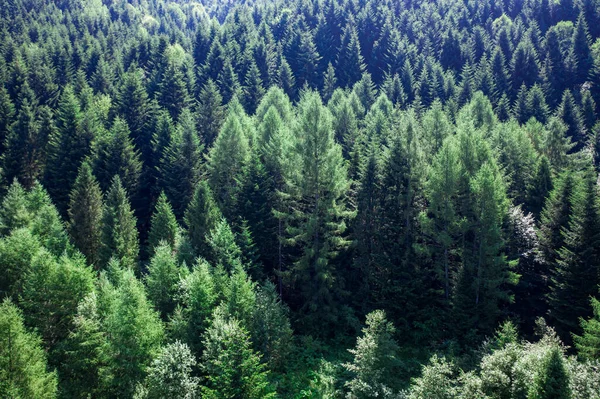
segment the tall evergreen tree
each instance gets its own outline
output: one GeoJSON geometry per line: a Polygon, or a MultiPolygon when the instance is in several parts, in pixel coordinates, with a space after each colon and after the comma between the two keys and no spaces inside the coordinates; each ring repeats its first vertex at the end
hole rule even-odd
{"type": "Polygon", "coordinates": [[[365,69],[364,60],[361,51],[360,42],[358,38],[358,34],[356,28],[352,22],[349,22],[345,29],[341,41],[341,46],[339,50],[336,66],[339,76],[339,83],[340,87],[351,87],[360,80],[365,69]]]}
{"type": "Polygon", "coordinates": [[[579,356],[586,359],[592,360],[600,358],[600,301],[594,298],[591,298],[591,305],[593,312],[593,316],[588,319],[580,319],[581,330],[583,331],[583,335],[575,335],[573,336],[577,350],[578,350],[579,356]]]}
{"type": "Polygon", "coordinates": [[[7,398],[18,398],[23,397],[52,399],[57,397],[57,377],[55,372],[50,372],[47,367],[46,355],[42,347],[40,338],[34,333],[28,332],[23,325],[23,318],[19,309],[6,298],[0,306],[0,367],[3,371],[0,375],[0,395],[7,398]]]}
{"type": "Polygon", "coordinates": [[[314,92],[305,92],[299,105],[299,115],[295,131],[298,141],[294,150],[300,160],[295,173],[287,178],[286,191],[294,200],[294,212],[286,215],[289,219],[287,244],[298,248],[301,254],[290,271],[286,271],[286,281],[293,287],[299,289],[300,299],[300,309],[309,320],[320,320],[327,323],[332,322],[336,315],[336,290],[339,277],[333,262],[334,258],[349,243],[343,234],[346,227],[346,221],[351,215],[345,202],[345,197],[349,184],[340,146],[335,143],[330,112],[322,104],[319,95],[314,92]]]}
{"type": "Polygon", "coordinates": [[[222,216],[220,211],[215,202],[211,189],[207,182],[204,180],[197,184],[193,197],[184,214],[184,221],[187,228],[187,234],[193,248],[199,256],[208,257],[210,252],[209,245],[207,239],[209,233],[215,228],[222,216]]]}
{"type": "Polygon", "coordinates": [[[572,52],[575,57],[576,66],[575,75],[575,83],[580,84],[588,80],[590,72],[593,66],[593,60],[590,48],[590,43],[589,32],[585,16],[582,11],[578,18],[572,40],[573,45],[572,52]]]}
{"type": "Polygon", "coordinates": [[[156,248],[162,240],[174,251],[179,233],[179,226],[170,204],[164,192],[162,192],[157,201],[151,221],[151,226],[148,238],[148,244],[150,249],[150,253],[154,253],[154,248],[156,248]]]}
{"type": "Polygon", "coordinates": [[[68,226],[70,234],[74,244],[85,256],[88,263],[96,267],[100,267],[99,260],[99,253],[101,245],[102,211],[103,213],[102,192],[98,183],[92,173],[92,169],[88,161],[84,161],[81,166],[70,195],[70,201],[68,213],[70,221],[68,226]]]}
{"type": "Polygon", "coordinates": [[[138,232],[136,228],[136,221],[130,206],[126,191],[121,182],[119,177],[115,176],[106,197],[102,218],[101,246],[99,254],[99,262],[101,267],[105,267],[112,257],[119,261],[122,267],[136,269],[139,249],[138,232]]]}
{"type": "Polygon", "coordinates": [[[205,148],[211,148],[216,138],[225,118],[225,111],[222,104],[223,100],[218,88],[213,80],[209,79],[200,92],[198,105],[197,120],[198,131],[203,140],[205,148]]]}

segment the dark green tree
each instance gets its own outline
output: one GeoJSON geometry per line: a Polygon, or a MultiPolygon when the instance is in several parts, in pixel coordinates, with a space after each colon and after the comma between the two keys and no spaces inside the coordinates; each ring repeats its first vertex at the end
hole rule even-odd
{"type": "Polygon", "coordinates": [[[184,217],[184,222],[187,228],[187,234],[193,248],[199,256],[208,257],[210,253],[210,249],[207,236],[217,225],[222,217],[221,213],[215,201],[207,181],[203,180],[197,184],[192,199],[185,212],[184,217]]]}
{"type": "Polygon", "coordinates": [[[172,251],[175,249],[177,241],[179,237],[179,226],[170,204],[164,192],[161,193],[156,203],[154,212],[152,216],[150,231],[148,237],[148,245],[151,253],[153,253],[155,248],[156,248],[162,240],[170,247],[172,251]]]}
{"type": "Polygon", "coordinates": [[[202,89],[199,95],[199,99],[197,109],[197,121],[198,131],[203,140],[205,148],[211,148],[225,119],[225,111],[222,104],[223,100],[218,88],[213,80],[209,79],[202,89]]]}

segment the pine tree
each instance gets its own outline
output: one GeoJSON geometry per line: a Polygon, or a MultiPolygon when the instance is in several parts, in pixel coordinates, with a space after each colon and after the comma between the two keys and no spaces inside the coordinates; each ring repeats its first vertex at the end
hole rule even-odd
{"type": "Polygon", "coordinates": [[[236,397],[252,399],[274,398],[275,394],[268,381],[268,373],[260,362],[260,356],[252,350],[248,334],[235,319],[226,320],[223,316],[217,313],[214,318],[211,327],[207,330],[204,343],[206,348],[202,358],[202,368],[207,377],[207,384],[202,388],[203,397],[214,399],[222,399],[236,397]]]}
{"type": "Polygon", "coordinates": [[[400,364],[398,357],[398,346],[393,337],[395,330],[391,322],[387,321],[385,312],[377,310],[367,314],[366,326],[363,330],[363,335],[357,339],[356,347],[350,350],[354,357],[353,362],[343,365],[354,377],[345,384],[350,390],[349,397],[360,399],[364,399],[376,397],[389,397],[393,389],[388,385],[393,383],[400,364]]]}
{"type": "Polygon", "coordinates": [[[225,119],[225,111],[223,105],[223,99],[217,86],[212,79],[209,79],[202,89],[199,96],[197,116],[197,122],[198,130],[203,140],[205,148],[211,148],[225,119]]]}
{"type": "Polygon", "coordinates": [[[221,213],[213,197],[212,192],[207,182],[204,180],[197,184],[193,197],[185,212],[184,221],[187,228],[187,234],[193,248],[199,256],[208,257],[210,253],[210,249],[207,238],[209,233],[214,229],[222,218],[221,213]]]}
{"type": "Polygon", "coordinates": [[[571,143],[571,138],[567,134],[568,128],[558,117],[551,117],[546,126],[545,136],[542,141],[542,152],[549,160],[554,169],[558,171],[568,166],[569,162],[569,158],[568,155],[574,147],[575,143],[571,143]]]}
{"type": "Polygon", "coordinates": [[[181,112],[189,106],[191,101],[185,74],[183,72],[181,66],[177,65],[173,62],[169,62],[169,64],[164,72],[162,82],[161,80],[159,91],[159,104],[166,109],[174,120],[178,119],[181,112]]]}
{"type": "Polygon", "coordinates": [[[579,332],[578,317],[586,317],[590,316],[589,297],[597,293],[600,275],[597,259],[600,254],[600,212],[595,172],[587,171],[580,184],[575,185],[571,200],[572,206],[572,211],[569,218],[568,228],[562,231],[564,246],[555,247],[558,257],[555,265],[551,270],[550,294],[549,299],[550,310],[549,314],[554,321],[557,328],[557,332],[568,339],[568,332],[579,332]]]}
{"type": "Polygon", "coordinates": [[[335,317],[336,298],[335,293],[338,278],[333,259],[340,250],[347,246],[348,242],[343,235],[346,226],[345,222],[351,215],[345,203],[345,197],[349,184],[340,146],[335,143],[330,112],[322,104],[319,95],[313,92],[306,92],[300,100],[298,122],[294,131],[299,140],[294,150],[299,158],[296,173],[287,178],[287,192],[294,202],[294,212],[286,215],[289,220],[287,244],[299,248],[301,254],[290,271],[286,273],[286,281],[293,287],[298,287],[301,298],[301,311],[312,320],[331,322],[335,317]]]}
{"type": "Polygon", "coordinates": [[[279,85],[290,98],[292,99],[296,98],[296,81],[292,70],[289,64],[286,59],[282,56],[279,64],[278,76],[277,80],[279,85]]]}
{"type": "Polygon", "coordinates": [[[194,192],[194,188],[200,179],[200,170],[202,163],[202,148],[195,127],[195,123],[189,108],[182,111],[175,135],[172,138],[161,159],[159,168],[161,185],[167,197],[172,204],[175,215],[179,218],[183,215],[185,208],[190,201],[194,192]]]}
{"type": "Polygon", "coordinates": [[[155,248],[156,248],[162,240],[170,247],[172,251],[175,249],[177,240],[179,235],[179,226],[170,204],[164,192],[161,192],[156,204],[154,212],[151,221],[151,226],[148,238],[148,245],[151,253],[153,253],[155,248]]]}
{"type": "Polygon", "coordinates": [[[512,83],[514,92],[517,92],[519,87],[524,84],[527,88],[533,86],[539,79],[539,64],[537,52],[530,40],[524,39],[518,45],[514,52],[511,64],[512,70],[512,83]]]}
{"type": "Polygon", "coordinates": [[[581,101],[581,113],[583,120],[584,127],[588,133],[592,133],[595,124],[597,119],[595,109],[596,111],[596,104],[589,90],[584,90],[581,101]]]}
{"type": "Polygon", "coordinates": [[[206,238],[207,238],[211,251],[210,252],[210,259],[216,267],[221,268],[227,272],[231,273],[238,268],[242,268],[242,252],[236,241],[235,236],[225,218],[221,218],[221,219],[210,232],[206,238]]]}
{"type": "Polygon", "coordinates": [[[528,101],[527,89],[524,83],[520,88],[514,105],[513,114],[516,119],[520,124],[524,124],[530,119],[531,115],[531,111],[529,107],[528,101]]]}
{"type": "Polygon", "coordinates": [[[186,269],[177,264],[177,260],[172,249],[166,241],[161,241],[154,249],[154,254],[150,260],[148,268],[148,273],[145,278],[147,290],[148,298],[154,305],[155,309],[159,312],[163,320],[167,320],[175,309],[176,303],[176,295],[178,291],[180,279],[185,277],[186,269]]]}
{"type": "Polygon", "coordinates": [[[93,162],[94,166],[94,173],[103,191],[107,191],[111,184],[114,176],[118,175],[124,187],[130,195],[135,196],[139,187],[142,168],[142,163],[139,152],[135,150],[133,142],[130,136],[130,132],[126,122],[120,118],[116,118],[108,136],[99,143],[93,162]]]}
{"type": "Polygon", "coordinates": [[[42,152],[43,144],[40,139],[40,125],[35,114],[34,110],[27,100],[25,100],[18,114],[16,122],[12,126],[4,142],[5,150],[1,156],[2,170],[2,177],[6,183],[11,183],[16,177],[27,188],[31,188],[42,172],[42,152]]]}
{"type": "Polygon", "coordinates": [[[544,93],[539,85],[535,84],[529,91],[527,95],[527,107],[529,111],[531,117],[535,117],[541,123],[545,124],[550,111],[546,101],[544,93]]]}
{"type": "Polygon", "coordinates": [[[125,268],[136,269],[139,248],[138,233],[136,227],[136,221],[130,206],[126,191],[121,182],[119,177],[115,176],[106,197],[102,218],[101,246],[99,256],[99,265],[104,268],[112,257],[120,262],[121,266],[125,268]]]}
{"type": "Polygon", "coordinates": [[[50,372],[47,367],[46,355],[41,346],[41,339],[35,334],[27,331],[24,326],[21,311],[9,300],[5,298],[0,307],[0,367],[3,371],[0,375],[0,396],[8,398],[44,398],[51,399],[57,397],[57,377],[55,372],[50,372]]]}
{"type": "Polygon", "coordinates": [[[85,256],[88,263],[96,267],[100,267],[99,260],[99,252],[101,245],[101,224],[103,208],[101,189],[93,174],[89,162],[84,161],[81,166],[70,195],[70,202],[68,211],[70,222],[68,226],[70,234],[74,244],[85,256]]]}
{"type": "Polygon", "coordinates": [[[230,59],[226,57],[223,68],[216,79],[220,92],[223,96],[223,101],[225,104],[229,103],[232,99],[237,98],[240,93],[241,89],[238,75],[235,70],[230,59]]]}

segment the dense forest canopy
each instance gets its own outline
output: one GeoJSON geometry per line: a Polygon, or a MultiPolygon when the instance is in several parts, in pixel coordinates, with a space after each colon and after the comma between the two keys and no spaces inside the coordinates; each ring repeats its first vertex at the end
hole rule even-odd
{"type": "Polygon", "coordinates": [[[0,398],[207,398],[600,399],[600,0],[198,0],[0,0],[0,398]]]}

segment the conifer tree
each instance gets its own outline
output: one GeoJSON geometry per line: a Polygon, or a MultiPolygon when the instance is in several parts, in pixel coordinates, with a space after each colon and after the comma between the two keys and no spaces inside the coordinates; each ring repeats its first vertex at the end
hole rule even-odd
{"type": "Polygon", "coordinates": [[[211,251],[210,258],[216,267],[220,267],[227,272],[231,273],[238,268],[242,267],[242,252],[236,241],[235,236],[225,218],[221,218],[221,219],[210,232],[207,238],[211,251]]]}
{"type": "Polygon", "coordinates": [[[120,262],[121,266],[125,268],[136,269],[139,248],[138,233],[136,226],[136,221],[130,206],[126,191],[121,182],[119,177],[115,176],[106,197],[102,218],[101,247],[100,246],[99,259],[100,267],[104,267],[108,264],[109,260],[113,257],[120,262]]]}
{"type": "Polygon", "coordinates": [[[75,245],[85,256],[88,263],[96,267],[100,267],[99,260],[99,252],[101,245],[102,211],[103,213],[102,192],[98,183],[92,173],[92,169],[88,161],[84,161],[81,166],[70,195],[70,201],[68,213],[70,221],[68,226],[71,237],[75,245]]]}
{"type": "Polygon", "coordinates": [[[199,97],[197,116],[197,121],[198,131],[202,137],[205,148],[211,148],[216,138],[225,118],[225,111],[223,105],[223,99],[217,86],[212,79],[209,79],[200,92],[199,97]]]}
{"type": "Polygon", "coordinates": [[[191,101],[185,74],[182,72],[182,67],[171,61],[164,72],[162,82],[161,80],[159,91],[159,104],[166,109],[174,120],[178,120],[181,111],[189,107],[191,101]]]}
{"type": "Polygon", "coordinates": [[[124,187],[130,195],[135,196],[139,188],[142,165],[139,152],[135,148],[126,122],[120,118],[116,118],[110,131],[108,137],[102,139],[98,146],[94,159],[94,173],[103,191],[107,191],[111,184],[114,176],[118,175],[124,187]]]}
{"type": "Polygon", "coordinates": [[[34,333],[29,332],[25,329],[21,312],[10,300],[4,299],[0,307],[0,367],[3,371],[0,375],[0,396],[8,398],[37,398],[52,399],[57,397],[57,373],[48,371],[46,355],[41,345],[41,339],[34,333]]]}
{"type": "Polygon", "coordinates": [[[581,318],[580,320],[581,330],[583,330],[583,334],[573,336],[577,350],[580,356],[585,359],[591,360],[600,359],[600,301],[594,298],[591,298],[591,306],[594,314],[588,319],[581,318]]]}
{"type": "Polygon", "coordinates": [[[528,398],[535,399],[548,399],[552,398],[559,399],[567,399],[572,397],[569,381],[569,376],[560,347],[555,346],[548,350],[539,366],[528,392],[528,398]]]}
{"type": "Polygon", "coordinates": [[[550,315],[556,325],[558,333],[569,339],[568,332],[574,332],[579,330],[578,317],[589,317],[590,313],[589,302],[589,297],[596,294],[600,280],[600,271],[597,260],[600,255],[600,217],[596,176],[592,171],[587,171],[580,184],[575,185],[571,200],[572,210],[569,219],[568,228],[562,231],[564,246],[555,247],[558,257],[555,265],[551,270],[550,297],[549,295],[550,315]]]}
{"type": "Polygon", "coordinates": [[[545,96],[540,86],[536,84],[528,91],[527,97],[527,107],[531,117],[535,117],[538,121],[544,124],[546,123],[548,115],[550,114],[549,108],[546,102],[545,96]]]}
{"type": "Polygon", "coordinates": [[[541,144],[543,154],[546,156],[555,170],[561,170],[569,165],[569,159],[568,155],[576,144],[571,142],[571,138],[567,134],[568,128],[558,117],[551,117],[546,126],[546,131],[541,144]]]}
{"type": "Polygon", "coordinates": [[[128,126],[134,143],[136,148],[140,153],[144,163],[150,163],[152,155],[152,130],[150,125],[153,115],[153,108],[144,85],[143,76],[143,71],[140,69],[133,69],[124,75],[123,84],[119,92],[117,100],[118,113],[124,119],[128,126]]]}
{"type": "Polygon", "coordinates": [[[401,363],[397,357],[398,346],[393,337],[395,330],[391,322],[387,321],[385,312],[377,310],[367,314],[366,326],[363,330],[363,335],[357,339],[356,347],[350,350],[354,357],[353,362],[344,364],[345,368],[354,375],[346,384],[350,392],[349,397],[360,399],[376,397],[389,397],[394,390],[388,385],[394,381],[393,376],[397,371],[401,363]]]}
{"type": "Polygon", "coordinates": [[[173,251],[175,248],[179,233],[179,226],[170,204],[164,192],[161,192],[156,204],[154,212],[151,221],[151,226],[148,238],[148,243],[151,254],[158,245],[163,240],[173,251]]]}
{"type": "Polygon", "coordinates": [[[537,52],[530,40],[523,39],[518,45],[514,52],[511,64],[512,72],[512,83],[514,92],[517,92],[519,87],[524,84],[526,87],[530,87],[538,81],[539,77],[539,64],[537,52]]]}
{"type": "Polygon", "coordinates": [[[42,172],[43,165],[42,152],[43,144],[40,135],[40,125],[34,110],[26,99],[21,107],[16,120],[9,131],[3,144],[6,148],[1,157],[2,169],[2,177],[5,183],[11,183],[16,177],[23,184],[25,188],[31,188],[42,172]]]}
{"type": "Polygon", "coordinates": [[[339,85],[344,88],[351,87],[360,80],[365,69],[364,60],[361,51],[360,42],[358,38],[358,34],[356,28],[352,22],[349,22],[345,29],[341,41],[341,45],[338,54],[336,66],[338,73],[339,85]]]}
{"type": "Polygon", "coordinates": [[[197,184],[193,197],[185,212],[184,221],[187,228],[187,234],[194,249],[199,256],[208,257],[210,253],[210,247],[207,239],[208,235],[217,225],[222,218],[221,213],[213,197],[212,192],[207,182],[204,180],[197,184]]]}
{"type": "Polygon", "coordinates": [[[101,350],[102,356],[106,361],[100,371],[102,392],[106,395],[113,397],[131,397],[135,390],[137,383],[141,382],[152,361],[159,352],[164,335],[163,327],[158,314],[153,310],[146,297],[143,284],[138,281],[131,270],[116,270],[115,275],[118,285],[107,287],[105,311],[102,320],[102,329],[108,338],[101,350]]]}
{"type": "Polygon", "coordinates": [[[216,79],[220,92],[223,97],[223,102],[226,104],[230,102],[233,98],[237,98],[240,93],[241,89],[238,75],[233,67],[232,62],[229,58],[225,58],[225,60],[223,68],[216,79]]]}
{"type": "Polygon", "coordinates": [[[244,101],[246,110],[250,115],[254,114],[258,105],[263,97],[265,93],[265,89],[260,74],[260,72],[255,62],[252,62],[246,76],[244,92],[244,101]]]}
{"type": "Polygon", "coordinates": [[[184,278],[186,269],[177,264],[177,260],[172,249],[166,241],[160,241],[158,245],[154,249],[154,254],[151,259],[148,268],[148,273],[145,278],[146,288],[147,286],[148,299],[153,303],[155,308],[159,313],[164,321],[172,314],[175,309],[176,303],[176,295],[178,291],[180,279],[184,278]]]}
{"type": "Polygon", "coordinates": [[[165,150],[163,157],[160,162],[160,178],[162,187],[167,197],[172,204],[174,213],[178,218],[182,217],[185,209],[192,197],[194,189],[200,178],[200,170],[202,163],[202,148],[196,131],[194,119],[189,109],[184,109],[181,114],[175,135],[171,138],[171,142],[165,150]]]}
{"type": "Polygon", "coordinates": [[[199,378],[192,375],[193,370],[196,365],[196,361],[188,346],[180,341],[177,341],[168,345],[163,348],[158,356],[152,363],[148,369],[148,374],[145,379],[143,386],[136,391],[136,399],[187,398],[192,399],[197,396],[199,389],[199,378]]]}
{"type": "Polygon", "coordinates": [[[235,113],[231,111],[225,122],[209,154],[208,159],[209,182],[215,198],[226,216],[231,217],[233,214],[236,202],[237,196],[244,168],[249,160],[250,153],[248,132],[244,130],[243,120],[235,113]]]}
{"type": "Polygon", "coordinates": [[[295,132],[298,142],[294,150],[299,158],[296,173],[287,179],[287,193],[293,198],[295,205],[293,213],[287,215],[289,222],[287,243],[300,249],[300,256],[286,275],[287,283],[300,290],[302,312],[311,319],[331,322],[335,315],[335,292],[338,276],[332,261],[336,254],[349,244],[343,235],[346,226],[345,222],[351,215],[345,203],[345,195],[349,184],[340,146],[335,143],[330,112],[322,104],[319,95],[313,92],[305,92],[299,105],[299,114],[295,132]]]}
{"type": "Polygon", "coordinates": [[[593,66],[593,60],[590,47],[589,33],[585,15],[582,11],[578,17],[572,39],[573,47],[572,52],[575,57],[576,66],[575,75],[575,83],[580,84],[588,80],[589,74],[593,66]]]}
{"type": "Polygon", "coordinates": [[[2,85],[0,88],[0,153],[4,153],[5,149],[5,141],[9,133],[12,122],[15,115],[15,108],[7,91],[2,85]]]}
{"type": "Polygon", "coordinates": [[[77,176],[78,169],[82,161],[89,151],[92,139],[83,130],[81,126],[82,120],[82,115],[79,103],[71,86],[67,86],[61,96],[57,113],[57,130],[54,135],[49,138],[48,149],[48,161],[46,169],[45,185],[54,202],[61,213],[65,213],[68,202],[68,194],[77,176]]]}
{"type": "Polygon", "coordinates": [[[278,84],[291,99],[296,98],[296,80],[294,76],[293,72],[289,64],[286,59],[282,56],[279,64],[279,68],[277,76],[278,84]]]}
{"type": "Polygon", "coordinates": [[[532,178],[527,187],[526,205],[528,210],[538,218],[544,207],[545,201],[548,195],[552,191],[553,185],[553,180],[550,162],[546,156],[542,155],[537,162],[532,178]]]}
{"type": "Polygon", "coordinates": [[[586,135],[580,110],[575,101],[573,95],[568,89],[563,94],[561,103],[556,111],[556,116],[560,118],[567,127],[567,135],[572,139],[575,144],[574,150],[580,150],[585,145],[586,135]]]}
{"type": "Polygon", "coordinates": [[[584,127],[588,133],[592,133],[594,125],[597,119],[595,109],[596,111],[596,104],[589,90],[583,92],[581,103],[581,113],[583,121],[584,127]]]}
{"type": "Polygon", "coordinates": [[[260,362],[260,356],[252,350],[248,334],[236,319],[226,319],[221,315],[217,313],[214,317],[211,327],[206,332],[204,343],[206,348],[202,358],[202,368],[207,377],[207,384],[202,389],[203,397],[214,399],[222,399],[234,397],[253,399],[275,398],[275,394],[268,381],[268,373],[260,362]]]}
{"type": "Polygon", "coordinates": [[[324,102],[328,102],[337,86],[337,79],[335,69],[331,63],[329,63],[324,78],[322,93],[322,97],[324,102]]]}

